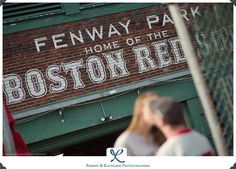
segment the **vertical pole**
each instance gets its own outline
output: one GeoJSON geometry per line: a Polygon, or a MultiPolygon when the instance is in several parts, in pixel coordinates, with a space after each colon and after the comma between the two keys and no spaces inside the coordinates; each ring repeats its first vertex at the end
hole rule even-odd
{"type": "Polygon", "coordinates": [[[219,155],[228,155],[228,150],[227,150],[225,141],[216,112],[215,108],[212,101],[209,91],[205,82],[194,50],[187,30],[184,22],[180,14],[179,9],[177,5],[173,4],[169,5],[169,10],[173,19],[178,36],[183,46],[183,50],[188,63],[189,68],[191,73],[199,96],[204,110],[205,115],[207,119],[213,138],[218,154],[219,155]]]}
{"type": "Polygon", "coordinates": [[[6,111],[4,105],[3,108],[3,137],[4,153],[7,155],[14,155],[16,154],[15,147],[12,136],[10,128],[7,117],[6,116],[6,111]]]}

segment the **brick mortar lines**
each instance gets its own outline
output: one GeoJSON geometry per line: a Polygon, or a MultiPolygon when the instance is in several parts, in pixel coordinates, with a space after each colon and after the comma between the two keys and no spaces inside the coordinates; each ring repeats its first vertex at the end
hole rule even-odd
{"type": "MultiPolygon", "coordinates": [[[[131,46],[125,45],[125,40],[129,37],[140,36],[145,37],[141,43],[149,47],[151,51],[151,56],[155,63],[158,63],[152,43],[159,40],[153,40],[151,41],[147,40],[146,34],[164,30],[167,29],[170,35],[167,39],[177,36],[173,25],[169,24],[164,27],[160,26],[154,26],[154,29],[150,30],[145,22],[146,16],[153,15],[156,10],[156,15],[161,15],[165,12],[168,13],[166,6],[162,5],[161,6],[149,7],[141,9],[124,12],[119,14],[115,14],[89,19],[58,25],[10,34],[3,37],[4,41],[3,74],[6,75],[11,73],[15,73],[19,75],[23,81],[23,87],[26,92],[26,96],[25,100],[18,104],[9,105],[10,112],[16,112],[46,104],[56,101],[66,99],[71,97],[80,96],[88,93],[105,89],[112,87],[115,85],[117,86],[136,81],[144,80],[148,77],[160,75],[163,73],[171,72],[187,68],[186,63],[182,63],[178,65],[173,65],[169,67],[139,74],[138,71],[138,66],[135,60],[135,56],[131,46]],[[102,83],[97,85],[91,82],[85,69],[81,69],[82,79],[85,84],[86,82],[86,87],[83,89],[73,90],[73,81],[70,75],[62,71],[60,74],[68,81],[68,87],[64,92],[56,94],[50,94],[48,90],[51,83],[46,77],[45,71],[49,65],[64,63],[81,59],[86,60],[90,55],[86,55],[82,48],[98,44],[107,43],[113,41],[121,41],[122,46],[119,49],[124,49],[124,59],[126,62],[126,66],[131,76],[120,78],[121,79],[110,80],[110,75],[105,58],[102,55],[103,52],[95,54],[97,56],[101,58],[104,63],[107,79],[102,83]],[[94,26],[98,27],[103,24],[106,28],[110,22],[114,24],[118,30],[118,31],[123,33],[121,37],[115,35],[111,38],[107,38],[95,42],[87,41],[83,44],[79,44],[75,46],[72,45],[69,39],[68,32],[71,31],[75,33],[80,29],[84,31],[84,27],[90,30],[94,26]],[[34,69],[37,68],[42,72],[47,84],[47,93],[44,97],[38,98],[33,98],[29,96],[25,81],[25,73],[30,69],[34,69]],[[58,34],[61,33],[66,33],[67,37],[63,39],[68,43],[69,47],[60,49],[54,49],[51,39],[48,41],[46,47],[42,48],[42,52],[38,53],[35,48],[34,39],[37,38],[46,36],[50,39],[51,35],[58,34]],[[127,35],[118,27],[117,22],[124,22],[129,19],[132,19],[129,28],[131,32],[127,35]],[[94,22],[99,23],[99,25],[94,25],[94,22]],[[115,19],[111,19],[115,15],[115,19]]],[[[191,21],[187,23],[192,32],[195,32],[191,21]]],[[[170,49],[170,44],[168,44],[168,50],[170,57],[174,57],[170,49]]],[[[194,3],[186,7],[187,11],[189,12],[190,7],[195,7],[194,3]]],[[[110,51],[114,51],[118,49],[104,51],[105,54],[110,51]]],[[[160,18],[160,23],[163,21],[160,18]]]]}

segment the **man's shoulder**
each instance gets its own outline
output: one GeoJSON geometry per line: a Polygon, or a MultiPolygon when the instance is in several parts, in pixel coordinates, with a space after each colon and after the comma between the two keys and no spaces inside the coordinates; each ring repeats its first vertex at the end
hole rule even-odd
{"type": "Polygon", "coordinates": [[[206,136],[201,133],[197,131],[193,130],[191,136],[190,137],[194,138],[192,139],[197,139],[201,141],[209,143],[207,142],[209,142],[206,136]]]}
{"type": "MultiPolygon", "coordinates": [[[[179,155],[183,155],[187,153],[189,151],[193,151],[192,149],[193,149],[192,145],[194,145],[199,148],[199,152],[202,148],[203,150],[207,149],[212,150],[211,145],[206,136],[194,130],[192,130],[192,131],[186,134],[182,134],[168,139],[159,149],[157,153],[157,155],[163,156],[165,155],[172,156],[179,155]]],[[[193,150],[195,151],[197,150],[193,150]]]]}
{"type": "Polygon", "coordinates": [[[162,144],[158,150],[156,155],[161,156],[170,156],[174,155],[174,150],[176,146],[176,138],[170,138],[172,139],[168,139],[165,143],[162,144]]]}

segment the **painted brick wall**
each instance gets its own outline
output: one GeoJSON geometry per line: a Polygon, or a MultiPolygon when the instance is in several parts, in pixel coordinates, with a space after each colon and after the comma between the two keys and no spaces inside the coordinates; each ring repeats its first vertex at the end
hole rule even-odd
{"type": "MultiPolygon", "coordinates": [[[[134,10],[117,14],[113,14],[100,17],[83,20],[65,24],[52,26],[38,29],[4,35],[3,64],[3,74],[6,76],[13,73],[18,75],[22,80],[22,86],[25,92],[25,96],[24,100],[18,103],[9,104],[9,108],[12,112],[16,112],[40,106],[60,100],[72,97],[78,97],[92,92],[106,89],[156,76],[163,74],[168,73],[187,68],[186,62],[170,65],[162,68],[158,68],[141,73],[139,73],[139,65],[135,59],[135,55],[132,48],[141,45],[145,45],[150,49],[151,57],[155,62],[157,66],[160,64],[158,59],[155,55],[155,51],[152,43],[177,36],[174,27],[174,25],[169,22],[162,26],[163,16],[165,14],[170,15],[165,5],[157,5],[157,6],[134,10]],[[50,93],[49,88],[51,84],[57,85],[46,77],[46,69],[51,65],[56,65],[60,66],[64,63],[83,59],[84,68],[79,69],[81,73],[81,78],[85,86],[85,88],[73,89],[74,82],[70,74],[63,71],[62,66],[58,74],[64,77],[67,82],[67,87],[63,92],[57,93],[50,93]],[[102,53],[107,53],[119,50],[123,49],[123,56],[129,75],[111,80],[110,72],[107,66],[107,62],[102,53]],[[37,69],[41,72],[47,88],[47,92],[44,96],[37,98],[30,96],[26,84],[25,75],[27,71],[33,69],[37,69]],[[86,64],[86,59],[94,55],[100,58],[104,64],[106,75],[106,79],[100,83],[93,83],[88,75],[86,64]],[[104,50],[100,53],[86,54],[84,47],[92,47],[97,44],[105,44],[114,41],[119,41],[120,48],[108,50],[104,50]],[[103,27],[103,39],[92,41],[85,32],[85,29],[92,30],[92,26],[98,28],[101,24],[103,27]],[[61,38],[64,41],[58,44],[63,44],[67,43],[68,47],[57,49],[55,49],[51,36],[56,34],[60,34],[65,32],[65,37],[61,38]],[[75,47],[73,46],[68,32],[72,32],[77,35],[79,29],[83,34],[84,42],[83,44],[76,41],[75,47]],[[168,37],[164,38],[150,40],[145,34],[167,30],[168,37]],[[158,15],[160,20],[158,24],[153,24],[151,30],[148,26],[146,16],[158,15]],[[47,41],[45,41],[45,46],[40,47],[40,52],[37,52],[34,39],[47,36],[47,41]],[[140,36],[141,42],[130,46],[126,44],[126,38],[133,38],[136,36],[140,36]],[[111,24],[118,30],[121,35],[120,36],[115,34],[108,38],[109,26],[111,24]],[[129,30],[129,34],[117,23],[120,22],[125,23],[130,19],[129,30]]],[[[195,31],[192,24],[193,16],[190,7],[195,8],[196,4],[183,5],[183,8],[187,10],[187,16],[189,20],[187,24],[191,33],[195,31]]],[[[167,42],[168,53],[172,60],[175,60],[174,56],[171,50],[171,45],[167,42]]],[[[204,6],[198,5],[200,13],[204,9],[204,6]]],[[[4,98],[6,101],[6,94],[4,94],[4,98]]]]}

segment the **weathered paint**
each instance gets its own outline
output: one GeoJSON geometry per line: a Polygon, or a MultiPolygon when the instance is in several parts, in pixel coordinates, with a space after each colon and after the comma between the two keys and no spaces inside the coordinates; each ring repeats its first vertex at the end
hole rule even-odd
{"type": "MultiPolygon", "coordinates": [[[[169,73],[186,69],[187,65],[183,53],[181,44],[176,35],[173,22],[167,13],[168,9],[164,6],[160,5],[155,7],[145,8],[139,10],[116,14],[116,19],[109,21],[113,16],[109,15],[88,20],[78,21],[62,25],[56,25],[49,28],[43,28],[21,32],[4,36],[4,90],[6,102],[12,112],[16,113],[20,111],[39,107],[39,106],[74,97],[79,97],[92,92],[132,83],[152,77],[159,76],[169,73]],[[153,14],[160,10],[162,12],[156,15],[153,14]]],[[[183,16],[190,27],[194,18],[201,17],[200,11],[203,10],[198,6],[194,5],[190,5],[181,10],[185,12],[183,16]]]]}

